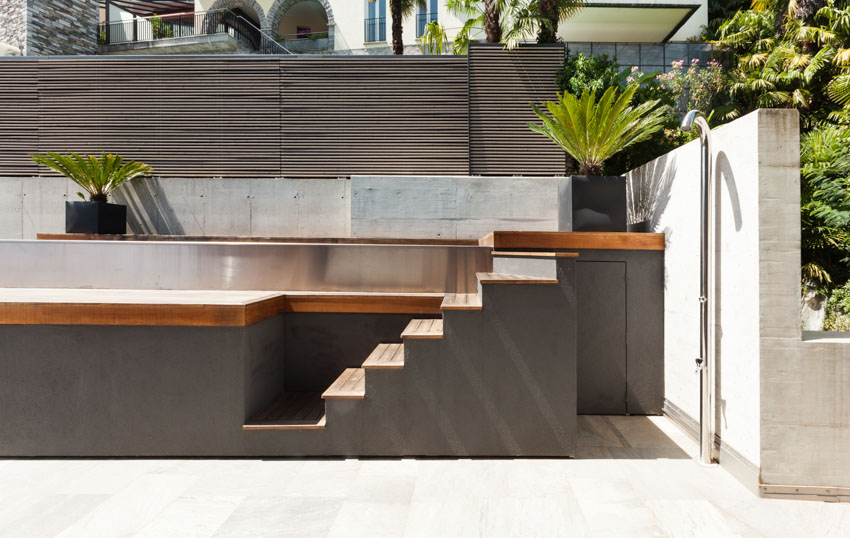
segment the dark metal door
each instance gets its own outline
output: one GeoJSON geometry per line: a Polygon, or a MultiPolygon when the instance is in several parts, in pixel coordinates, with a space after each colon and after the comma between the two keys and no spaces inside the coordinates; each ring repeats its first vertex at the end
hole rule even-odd
{"type": "Polygon", "coordinates": [[[626,383],[627,376],[626,357],[626,264],[622,262],[576,262],[577,306],[577,405],[579,414],[627,414],[626,383]]]}

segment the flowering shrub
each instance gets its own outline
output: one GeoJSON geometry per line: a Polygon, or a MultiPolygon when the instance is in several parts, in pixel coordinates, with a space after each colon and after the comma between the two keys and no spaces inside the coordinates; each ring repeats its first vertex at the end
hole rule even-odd
{"type": "Polygon", "coordinates": [[[699,69],[699,59],[692,59],[690,66],[685,70],[684,60],[672,62],[672,70],[666,73],[659,74],[656,78],[662,88],[668,89],[678,96],[680,108],[684,111],[694,109],[700,110],[704,113],[708,114],[714,100],[724,87],[724,74],[723,67],[717,60],[710,60],[704,68],[699,69]]]}

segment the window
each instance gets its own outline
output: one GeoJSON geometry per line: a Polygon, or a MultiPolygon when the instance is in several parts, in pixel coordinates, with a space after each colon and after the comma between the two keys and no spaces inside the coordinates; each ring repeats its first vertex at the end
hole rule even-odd
{"type": "Polygon", "coordinates": [[[424,34],[426,24],[438,21],[438,0],[426,0],[427,8],[423,5],[419,5],[416,18],[416,37],[419,38],[424,34]]]}
{"type": "Polygon", "coordinates": [[[366,0],[365,31],[364,42],[368,43],[373,42],[386,42],[386,0],[366,0]]]}

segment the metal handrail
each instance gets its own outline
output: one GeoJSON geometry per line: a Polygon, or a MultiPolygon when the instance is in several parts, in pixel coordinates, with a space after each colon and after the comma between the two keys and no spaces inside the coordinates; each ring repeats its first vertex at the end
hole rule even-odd
{"type": "Polygon", "coordinates": [[[261,29],[257,27],[250,21],[239,15],[236,15],[237,18],[242,20],[257,32],[261,37],[261,42],[259,46],[255,47],[261,54],[280,54],[281,52],[271,52],[276,46],[283,53],[292,55],[294,54],[261,29]]]}
{"type": "Polygon", "coordinates": [[[100,43],[104,45],[113,44],[157,41],[164,39],[219,34],[229,34],[239,42],[265,54],[292,53],[247,19],[228,9],[219,9],[206,12],[197,12],[193,14],[176,14],[146,17],[138,17],[131,20],[99,23],[100,43]]]}
{"type": "Polygon", "coordinates": [[[368,43],[381,42],[386,42],[386,17],[379,17],[377,18],[364,19],[364,42],[368,43]]]}

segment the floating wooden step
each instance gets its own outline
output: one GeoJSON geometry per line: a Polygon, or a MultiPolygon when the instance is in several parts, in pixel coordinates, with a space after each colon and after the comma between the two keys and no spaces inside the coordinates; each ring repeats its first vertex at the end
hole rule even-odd
{"type": "Polygon", "coordinates": [[[496,273],[486,273],[480,272],[476,275],[482,284],[486,283],[491,284],[495,283],[508,284],[556,284],[558,283],[557,279],[550,279],[538,277],[519,275],[496,273]]]}
{"type": "Polygon", "coordinates": [[[442,338],[443,334],[443,319],[412,319],[402,333],[402,338],[417,338],[421,339],[434,338],[442,338]]]}
{"type": "Polygon", "coordinates": [[[395,343],[390,344],[379,344],[362,365],[363,369],[369,370],[372,369],[400,369],[404,367],[404,349],[403,344],[395,343]]]}
{"type": "Polygon", "coordinates": [[[569,252],[560,252],[538,251],[493,251],[492,254],[495,257],[508,257],[531,258],[575,258],[579,257],[579,253],[569,252]]]}
{"type": "Polygon", "coordinates": [[[481,299],[477,293],[459,293],[455,294],[446,294],[441,306],[442,310],[478,310],[482,309],[481,299]]]}
{"type": "Polygon", "coordinates": [[[347,368],[322,395],[322,399],[361,399],[365,398],[365,370],[362,368],[347,368]]]}
{"type": "Polygon", "coordinates": [[[265,409],[250,419],[243,427],[243,431],[297,430],[323,429],[326,423],[324,403],[319,392],[284,392],[265,409]]]}

